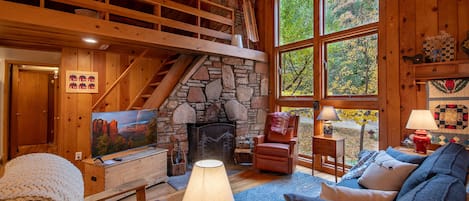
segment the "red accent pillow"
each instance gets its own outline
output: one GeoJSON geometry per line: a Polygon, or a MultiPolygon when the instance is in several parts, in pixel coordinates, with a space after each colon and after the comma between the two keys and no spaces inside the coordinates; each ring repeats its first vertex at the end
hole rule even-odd
{"type": "Polygon", "coordinates": [[[282,112],[274,112],[276,113],[272,113],[271,126],[271,131],[284,135],[287,133],[290,116],[288,113],[282,112]]]}

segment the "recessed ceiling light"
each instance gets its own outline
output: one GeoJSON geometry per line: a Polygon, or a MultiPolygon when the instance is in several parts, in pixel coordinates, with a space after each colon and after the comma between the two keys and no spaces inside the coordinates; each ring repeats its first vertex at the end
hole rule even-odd
{"type": "Polygon", "coordinates": [[[96,39],[90,38],[83,38],[82,40],[87,43],[93,43],[94,44],[98,42],[96,39]]]}

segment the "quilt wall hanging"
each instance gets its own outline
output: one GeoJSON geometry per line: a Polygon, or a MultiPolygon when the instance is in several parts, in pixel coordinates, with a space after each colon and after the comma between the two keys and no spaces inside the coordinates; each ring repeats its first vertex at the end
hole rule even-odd
{"type": "Polygon", "coordinates": [[[431,80],[427,82],[428,106],[434,115],[435,121],[439,129],[432,131],[432,143],[442,145],[451,142],[455,142],[469,146],[469,128],[468,122],[469,100],[469,79],[455,79],[435,80],[431,80]]]}

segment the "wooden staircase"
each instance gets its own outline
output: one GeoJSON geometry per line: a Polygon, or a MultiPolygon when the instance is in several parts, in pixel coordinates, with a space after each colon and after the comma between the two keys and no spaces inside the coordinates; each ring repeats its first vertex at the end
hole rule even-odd
{"type": "Polygon", "coordinates": [[[187,67],[193,62],[194,56],[181,54],[177,54],[170,56],[161,64],[159,68],[155,73],[152,79],[150,79],[128,106],[127,110],[138,110],[143,109],[158,108],[169,95],[181,77],[187,67]]]}
{"type": "MultiPolygon", "coordinates": [[[[130,102],[126,109],[127,110],[134,110],[158,108],[170,94],[186,70],[193,62],[195,56],[183,54],[176,54],[167,57],[161,64],[155,67],[156,69],[153,77],[146,82],[144,86],[130,102]]],[[[138,60],[143,58],[147,52],[147,50],[145,50],[136,58],[132,60],[126,69],[111,85],[96,102],[91,109],[95,111],[98,106],[109,94],[129,73],[133,69],[137,66],[138,60]]],[[[206,57],[199,57],[199,60],[201,60],[206,57]]]]}

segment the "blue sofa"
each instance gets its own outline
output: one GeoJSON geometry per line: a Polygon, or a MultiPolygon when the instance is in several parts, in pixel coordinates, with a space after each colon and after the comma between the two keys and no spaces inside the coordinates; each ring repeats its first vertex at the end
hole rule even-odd
{"type": "MultiPolygon", "coordinates": [[[[398,201],[462,201],[466,200],[466,190],[465,188],[467,171],[469,167],[469,153],[462,144],[450,143],[438,149],[433,153],[427,157],[407,154],[396,150],[390,147],[385,152],[399,161],[417,164],[420,165],[407,177],[395,199],[398,201]]],[[[359,189],[365,189],[358,182],[358,178],[349,177],[345,177],[336,185],[359,189]]],[[[283,195],[287,201],[323,201],[318,197],[309,197],[304,195],[290,194],[283,195]]],[[[353,166],[351,170],[357,170],[353,166]]]]}

